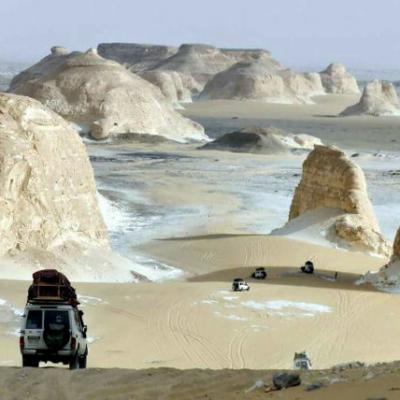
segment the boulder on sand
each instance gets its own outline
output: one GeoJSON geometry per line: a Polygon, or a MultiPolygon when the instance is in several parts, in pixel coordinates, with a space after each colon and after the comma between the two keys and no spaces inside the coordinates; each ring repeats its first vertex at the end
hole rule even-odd
{"type": "MultiPolygon", "coordinates": [[[[286,227],[286,232],[300,226],[304,232],[308,221],[316,224],[314,216],[317,216],[319,227],[316,231],[324,231],[324,238],[346,248],[378,254],[387,257],[389,252],[389,245],[380,232],[379,225],[368,196],[365,178],[362,170],[346,156],[344,152],[332,146],[321,146],[317,145],[304,162],[301,180],[295,191],[290,210],[288,223],[286,227]]],[[[285,228],[276,231],[275,234],[285,234],[285,228]]]]}
{"type": "Polygon", "coordinates": [[[29,96],[37,99],[50,108],[91,135],[94,139],[104,139],[114,135],[130,133],[139,133],[163,136],[169,139],[182,142],[189,140],[206,140],[207,138],[201,126],[175,112],[158,88],[145,80],[127,70],[121,65],[113,61],[106,60],[99,56],[95,50],[90,50],[86,53],[54,54],[47,57],[37,64],[15,77],[11,85],[12,92],[29,96]]]}
{"type": "Polygon", "coordinates": [[[305,134],[296,134],[288,133],[273,127],[263,128],[253,127],[251,128],[246,128],[230,133],[225,134],[217,139],[202,146],[201,149],[207,149],[224,150],[236,152],[246,152],[262,154],[273,154],[285,152],[289,152],[309,150],[313,149],[315,144],[322,144],[318,138],[305,134]]]}
{"type": "Polygon", "coordinates": [[[342,116],[361,115],[384,116],[400,116],[400,103],[395,88],[392,83],[384,81],[374,80],[365,87],[362,95],[360,101],[356,104],[347,108],[339,114],[342,116]]]}
{"type": "Polygon", "coordinates": [[[359,94],[360,90],[358,86],[357,81],[353,76],[346,71],[346,67],[342,64],[336,63],[331,63],[325,70],[320,72],[321,81],[327,93],[340,94],[359,94]]]}

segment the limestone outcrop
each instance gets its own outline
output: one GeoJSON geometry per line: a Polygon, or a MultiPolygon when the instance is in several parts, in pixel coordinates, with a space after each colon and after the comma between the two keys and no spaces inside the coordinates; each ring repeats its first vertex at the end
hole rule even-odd
{"type": "Polygon", "coordinates": [[[30,250],[39,251],[49,251],[72,244],[82,246],[93,246],[108,248],[107,231],[98,207],[94,177],[85,146],[76,131],[62,118],[35,100],[27,97],[0,93],[0,255],[30,250]]]}
{"type": "Polygon", "coordinates": [[[332,63],[324,70],[320,72],[321,81],[327,93],[340,94],[359,94],[360,90],[358,86],[357,81],[354,76],[348,73],[345,66],[339,63],[332,63]]]}
{"type": "Polygon", "coordinates": [[[360,101],[356,104],[345,109],[340,115],[343,116],[360,115],[383,116],[400,116],[400,103],[395,88],[392,83],[384,81],[374,80],[365,87],[362,95],[360,101]]]}
{"type": "Polygon", "coordinates": [[[122,43],[103,43],[98,46],[98,52],[103,57],[120,63],[130,70],[139,74],[157,85],[163,91],[167,85],[165,76],[160,75],[161,72],[172,73],[177,73],[185,89],[190,92],[193,98],[197,97],[209,80],[216,74],[227,69],[238,62],[249,62],[262,56],[269,59],[270,65],[282,70],[281,64],[273,59],[268,51],[261,49],[233,49],[217,48],[203,44],[184,44],[177,48],[169,46],[122,43]]]}
{"type": "Polygon", "coordinates": [[[163,61],[157,66],[157,70],[172,70],[193,77],[196,82],[202,87],[206,84],[209,79],[217,73],[229,67],[234,61],[220,50],[212,46],[201,44],[184,44],[179,47],[178,52],[174,55],[163,61]]]}
{"type": "Polygon", "coordinates": [[[162,93],[175,107],[179,108],[179,103],[186,103],[192,101],[191,94],[190,90],[185,87],[183,78],[178,72],[174,71],[168,71],[150,70],[150,71],[141,72],[140,76],[153,84],[158,87],[159,87],[162,93]]]}
{"type": "Polygon", "coordinates": [[[387,289],[393,287],[395,288],[397,293],[400,286],[400,227],[396,233],[389,262],[384,265],[380,270],[373,272],[369,271],[360,279],[359,283],[371,283],[381,288],[385,288],[387,289]]]}
{"type": "Polygon", "coordinates": [[[298,74],[290,70],[283,69],[267,54],[262,53],[251,59],[252,60],[239,62],[235,64],[226,70],[215,75],[206,85],[199,98],[203,99],[255,100],[276,103],[290,104],[297,103],[310,103],[312,96],[325,94],[320,78],[318,74],[298,74]]]}
{"type": "Polygon", "coordinates": [[[133,133],[156,135],[163,136],[174,141],[201,140],[207,139],[203,128],[198,124],[182,116],[173,110],[172,106],[161,93],[157,87],[128,70],[118,63],[101,57],[92,49],[85,53],[70,53],[66,54],[57,50],[37,64],[15,77],[10,89],[13,93],[26,95],[37,99],[50,108],[91,135],[94,139],[103,139],[120,134],[133,133]]]}
{"type": "Polygon", "coordinates": [[[312,150],[316,144],[322,144],[318,138],[305,134],[296,134],[288,133],[273,127],[263,128],[251,127],[223,135],[212,142],[206,144],[200,149],[207,149],[224,150],[236,152],[247,152],[261,154],[273,154],[289,152],[303,151],[312,150]]]}
{"type": "Polygon", "coordinates": [[[333,219],[331,224],[326,231],[327,239],[356,249],[388,256],[389,246],[381,234],[378,223],[368,196],[365,178],[362,170],[346,156],[344,152],[332,146],[321,146],[317,145],[304,162],[301,180],[295,191],[289,214],[289,221],[293,220],[308,212],[320,209],[332,209],[340,211],[340,215],[333,219]]]}

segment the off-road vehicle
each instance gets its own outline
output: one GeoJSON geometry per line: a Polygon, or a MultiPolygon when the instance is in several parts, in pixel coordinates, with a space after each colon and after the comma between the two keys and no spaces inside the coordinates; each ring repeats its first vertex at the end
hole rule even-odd
{"type": "Polygon", "coordinates": [[[38,367],[40,362],[49,362],[69,364],[70,369],[86,368],[88,349],[86,337],[87,328],[83,321],[83,312],[77,308],[79,303],[74,289],[66,277],[56,270],[42,270],[33,274],[33,282],[28,291],[28,298],[22,318],[20,341],[20,349],[22,357],[22,366],[27,367],[38,367]]]}
{"type": "Polygon", "coordinates": [[[232,290],[235,291],[246,291],[250,290],[250,288],[246,281],[241,278],[237,278],[233,280],[232,286],[232,290]]]}
{"type": "Polygon", "coordinates": [[[310,359],[307,355],[306,352],[301,352],[299,353],[295,353],[293,363],[293,368],[297,370],[307,370],[311,369],[312,364],[310,359]]]}
{"type": "Polygon", "coordinates": [[[255,279],[266,279],[267,275],[267,273],[264,267],[259,267],[252,273],[251,277],[255,279]]]}
{"type": "Polygon", "coordinates": [[[88,350],[86,336],[86,327],[83,323],[81,313],[77,308],[68,304],[28,303],[25,308],[20,339],[20,348],[22,356],[22,365],[25,367],[39,367],[39,361],[69,364],[70,369],[86,368],[88,350]]]}

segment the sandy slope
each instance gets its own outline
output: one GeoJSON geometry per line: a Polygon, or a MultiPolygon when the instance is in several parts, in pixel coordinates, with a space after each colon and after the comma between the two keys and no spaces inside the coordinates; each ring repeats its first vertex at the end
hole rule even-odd
{"type": "Polygon", "coordinates": [[[308,259],[312,260],[319,269],[331,269],[344,272],[362,273],[382,265],[382,259],[359,253],[344,251],[290,239],[283,237],[261,235],[239,234],[215,234],[153,241],[139,248],[167,263],[177,266],[196,275],[230,268],[268,266],[286,266],[299,267],[308,259]]]}

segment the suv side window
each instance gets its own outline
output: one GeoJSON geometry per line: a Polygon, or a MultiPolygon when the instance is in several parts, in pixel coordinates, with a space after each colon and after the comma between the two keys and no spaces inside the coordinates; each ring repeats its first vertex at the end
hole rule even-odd
{"type": "Polygon", "coordinates": [[[26,329],[42,329],[43,324],[42,323],[42,310],[30,310],[28,313],[26,321],[26,329]]]}

